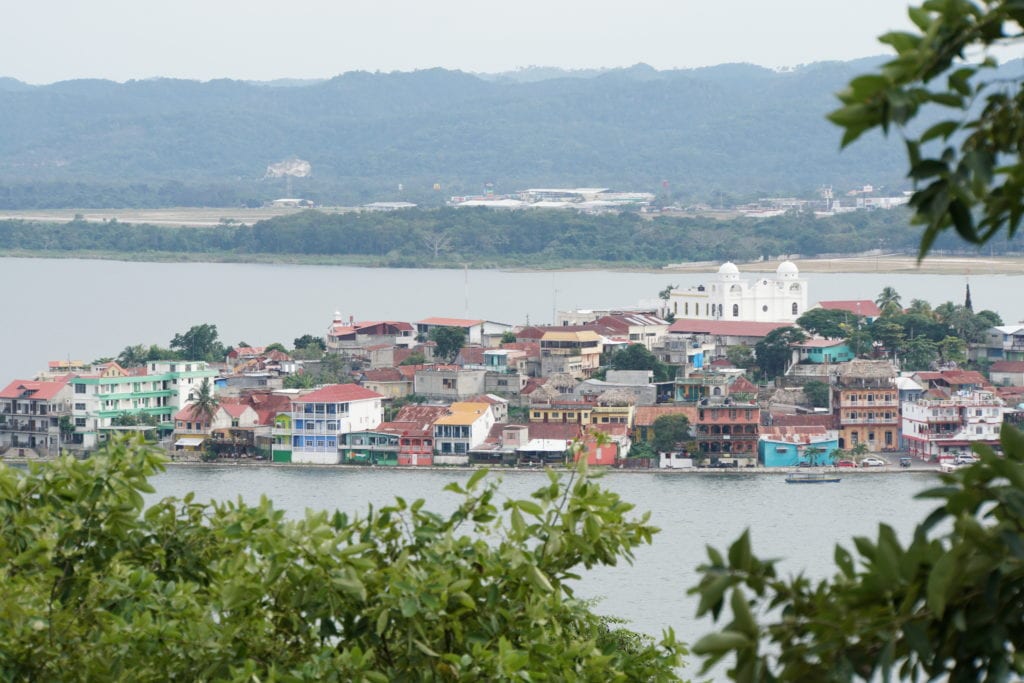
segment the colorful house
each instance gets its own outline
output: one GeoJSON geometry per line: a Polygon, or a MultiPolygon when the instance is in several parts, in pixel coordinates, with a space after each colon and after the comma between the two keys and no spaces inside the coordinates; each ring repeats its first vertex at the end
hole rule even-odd
{"type": "Polygon", "coordinates": [[[816,466],[826,466],[833,465],[835,461],[834,453],[839,448],[837,431],[820,426],[773,426],[762,427],[758,447],[758,460],[766,467],[793,467],[804,463],[816,466]]]}
{"type": "Polygon", "coordinates": [[[326,386],[292,400],[292,463],[335,464],[340,462],[341,435],[355,431],[363,431],[375,428],[383,421],[382,395],[354,384],[338,384],[326,386]]]}

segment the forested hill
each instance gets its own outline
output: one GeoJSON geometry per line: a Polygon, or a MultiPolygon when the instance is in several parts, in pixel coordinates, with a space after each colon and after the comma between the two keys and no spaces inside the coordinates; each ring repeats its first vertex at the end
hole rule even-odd
{"type": "Polygon", "coordinates": [[[313,177],[294,180],[293,193],[327,204],[403,199],[431,204],[453,194],[477,193],[488,182],[500,193],[538,186],[597,186],[662,193],[664,180],[674,200],[745,198],[763,194],[807,195],[823,184],[844,188],[866,183],[901,189],[906,168],[901,144],[869,139],[839,154],[840,131],[823,118],[838,103],[832,94],[878,61],[816,63],[783,73],[748,65],[729,65],[692,70],[658,71],[644,65],[583,75],[547,73],[542,77],[479,76],[437,69],[405,73],[348,73],[323,82],[263,84],[224,80],[204,82],[163,79],[126,82],[78,80],[37,87],[0,77],[0,208],[253,204],[284,195],[284,180],[263,180],[268,165],[294,156],[311,162],[313,177]]]}

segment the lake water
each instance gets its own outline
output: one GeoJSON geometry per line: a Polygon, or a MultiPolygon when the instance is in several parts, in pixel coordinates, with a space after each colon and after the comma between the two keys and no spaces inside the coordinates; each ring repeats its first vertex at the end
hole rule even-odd
{"type": "MultiPolygon", "coordinates": [[[[545,273],[492,270],[381,269],[333,266],[185,263],[145,263],[91,260],[0,258],[0,381],[32,376],[54,359],[90,360],[115,355],[130,344],[167,344],[174,335],[200,323],[216,323],[223,343],[263,345],[278,341],[290,347],[293,339],[306,333],[323,335],[335,310],[359,320],[387,319],[413,321],[432,316],[480,318],[513,324],[550,322],[556,309],[627,307],[657,300],[657,293],[668,285],[689,286],[709,281],[714,274],[687,274],[585,271],[545,273]]],[[[965,276],[869,273],[811,274],[807,274],[811,301],[876,297],[885,286],[894,286],[906,302],[918,297],[936,304],[949,300],[963,302],[965,276]]],[[[970,284],[975,310],[993,309],[1008,322],[1024,319],[1024,275],[971,275],[970,284]]]]}
{"type": "MultiPolygon", "coordinates": [[[[578,590],[582,595],[600,599],[598,611],[627,618],[636,629],[656,635],[669,625],[688,643],[712,629],[710,622],[694,620],[696,601],[686,591],[699,581],[695,568],[706,559],[705,546],[709,544],[723,550],[747,527],[751,529],[754,552],[765,558],[780,558],[783,574],[802,572],[819,579],[834,575],[833,548],[839,539],[852,550],[849,539],[857,535],[875,537],[879,521],[892,525],[904,542],[909,541],[913,528],[936,504],[912,499],[915,494],[938,483],[934,473],[847,474],[839,484],[812,486],[788,486],[781,476],[744,474],[717,475],[609,473],[602,482],[636,505],[638,512],[651,511],[652,523],[661,528],[652,545],[638,548],[634,564],[598,569],[585,575],[578,590]]],[[[445,513],[454,508],[458,496],[441,490],[447,482],[468,478],[468,473],[444,471],[405,471],[233,466],[196,467],[180,466],[159,475],[153,481],[159,496],[196,492],[198,500],[242,498],[253,503],[264,493],[279,507],[296,516],[306,509],[364,512],[368,504],[379,506],[400,495],[409,501],[425,497],[429,509],[445,513]]],[[[502,477],[501,496],[522,498],[546,483],[542,472],[511,472],[492,475],[502,477]]]]}

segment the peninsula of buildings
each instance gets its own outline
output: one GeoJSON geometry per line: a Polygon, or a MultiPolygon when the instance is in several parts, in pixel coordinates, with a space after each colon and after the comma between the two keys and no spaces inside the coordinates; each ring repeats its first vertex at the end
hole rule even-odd
{"type": "Polygon", "coordinates": [[[969,346],[969,357],[985,362],[987,374],[948,364],[910,372],[878,342],[857,354],[850,339],[806,335],[784,347],[782,370],[772,381],[731,358],[751,357],[759,342],[781,329],[794,329],[807,311],[837,311],[855,331],[886,313],[871,299],[813,302],[797,266],[787,260],[773,273],[744,278],[734,264],[725,263],[701,286],[663,293],[661,305],[647,309],[565,311],[550,325],[522,325],[486,320],[433,317],[415,321],[357,320],[336,313],[324,326],[317,353],[240,346],[216,362],[182,359],[136,363],[55,361],[31,379],[11,379],[0,391],[0,457],[50,458],[64,449],[84,456],[118,432],[141,431],[179,460],[242,458],[307,465],[346,464],[421,467],[485,464],[515,466],[563,463],[585,457],[591,464],[635,468],[743,467],[762,468],[823,465],[876,453],[891,463],[895,454],[932,462],[966,453],[975,442],[997,447],[1001,423],[1024,417],[1024,325],[994,325],[969,346]],[[327,364],[344,369],[339,381],[317,385],[310,381],[327,364]],[[817,406],[808,397],[811,383],[823,389],[817,406]],[[667,444],[662,435],[682,427],[667,444]]]}

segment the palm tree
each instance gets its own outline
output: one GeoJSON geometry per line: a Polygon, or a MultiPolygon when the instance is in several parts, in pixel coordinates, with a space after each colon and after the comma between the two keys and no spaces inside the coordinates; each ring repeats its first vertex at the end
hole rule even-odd
{"type": "Polygon", "coordinates": [[[212,422],[213,417],[216,413],[219,407],[219,401],[210,382],[209,378],[204,378],[201,384],[191,400],[191,416],[195,419],[208,424],[212,422]]]}
{"type": "Polygon", "coordinates": [[[123,368],[130,368],[144,365],[148,359],[148,349],[140,344],[138,345],[126,346],[118,356],[117,361],[123,368]]]}
{"type": "Polygon", "coordinates": [[[901,297],[894,288],[890,286],[886,286],[875,300],[875,304],[882,310],[885,310],[887,307],[892,308],[891,304],[896,307],[900,306],[901,297]]]}

